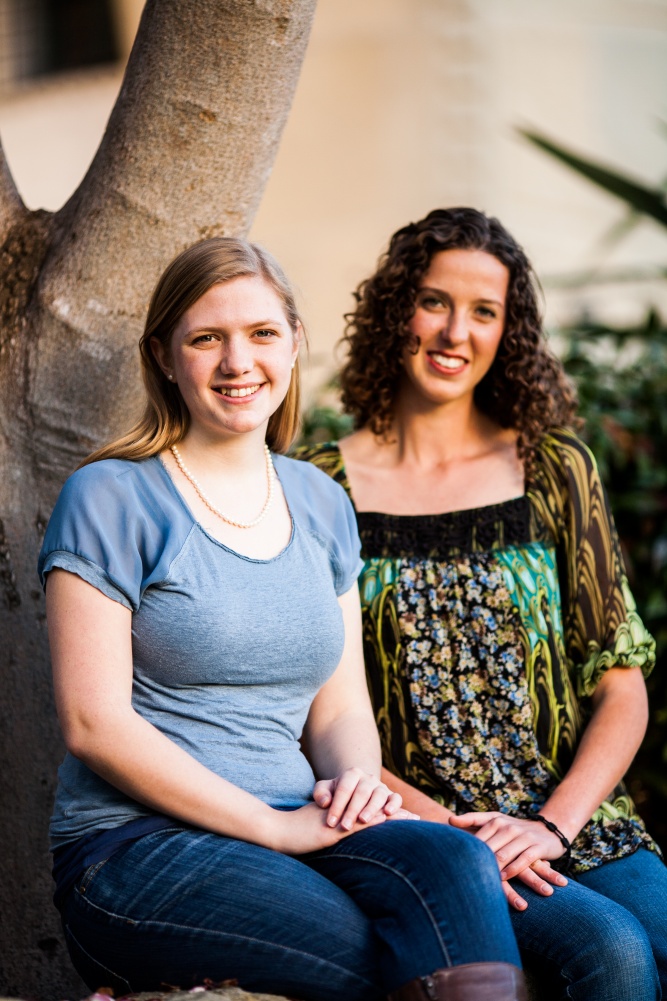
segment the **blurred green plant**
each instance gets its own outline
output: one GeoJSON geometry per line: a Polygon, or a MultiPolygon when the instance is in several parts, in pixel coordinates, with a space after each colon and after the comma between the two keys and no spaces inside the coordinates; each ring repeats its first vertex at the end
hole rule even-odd
{"type": "Polygon", "coordinates": [[[624,203],[633,216],[647,216],[667,228],[667,195],[664,184],[656,187],[651,187],[616,170],[575,152],[534,129],[517,129],[518,133],[538,148],[624,203]]]}
{"type": "MultiPolygon", "coordinates": [[[[657,641],[657,664],[648,684],[651,708],[649,730],[628,777],[633,796],[651,831],[667,855],[667,325],[656,311],[650,310],[644,322],[631,328],[611,329],[592,320],[578,321],[559,331],[565,342],[564,366],[578,387],[581,415],[586,421],[584,436],[596,456],[608,490],[639,611],[657,641]]],[[[606,243],[614,243],[646,218],[667,229],[667,183],[651,186],[578,153],[535,130],[519,129],[519,133],[537,148],[625,204],[626,215],[607,235],[606,243]]]]}
{"type": "Polygon", "coordinates": [[[586,423],[582,434],[595,454],[608,491],[626,561],[630,583],[642,618],[657,640],[657,664],[648,682],[651,710],[649,730],[628,778],[632,794],[651,832],[667,853],[667,596],[667,326],[653,310],[637,327],[614,329],[587,320],[559,332],[567,344],[562,358],[566,369],[577,385],[581,415],[586,423]]]}
{"type": "Polygon", "coordinates": [[[351,432],[353,428],[353,422],[350,416],[342,413],[339,402],[339,395],[340,389],[338,377],[335,375],[318,389],[314,401],[304,412],[302,416],[301,430],[298,445],[337,441],[351,432]]]}

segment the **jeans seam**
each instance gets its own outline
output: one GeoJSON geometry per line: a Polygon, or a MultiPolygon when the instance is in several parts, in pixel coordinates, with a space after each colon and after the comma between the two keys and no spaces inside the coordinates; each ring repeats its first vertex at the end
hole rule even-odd
{"type": "Polygon", "coordinates": [[[110,968],[90,954],[86,948],[81,943],[67,923],[64,927],[66,936],[71,938],[81,952],[96,966],[108,973],[127,986],[128,990],[132,990],[130,982],[124,977],[110,968]]]}
{"type": "Polygon", "coordinates": [[[362,855],[340,852],[336,852],[328,857],[335,859],[346,858],[358,862],[364,862],[379,866],[389,871],[407,884],[420,901],[431,923],[445,958],[446,965],[450,968],[453,964],[449,952],[440,931],[438,923],[433,914],[429,905],[411,879],[387,863],[362,855]]]}
{"type": "Polygon", "coordinates": [[[267,938],[259,938],[221,930],[204,928],[198,925],[188,925],[172,922],[133,918],[110,911],[86,899],[86,904],[100,913],[108,917],[147,929],[154,928],[181,930],[224,939],[233,939],[272,947],[285,953],[306,957],[333,969],[341,971],[358,982],[372,988],[377,987],[374,983],[361,976],[355,971],[312,953],[273,941],[267,938]]]}
{"type": "Polygon", "coordinates": [[[90,865],[83,873],[80,879],[78,887],[79,892],[84,896],[91,882],[97,873],[105,864],[109,860],[106,858],[90,865]]]}

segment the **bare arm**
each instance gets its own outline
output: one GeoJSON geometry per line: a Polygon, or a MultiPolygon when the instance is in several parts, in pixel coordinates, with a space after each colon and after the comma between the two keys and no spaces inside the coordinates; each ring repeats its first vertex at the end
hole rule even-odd
{"type": "Polygon", "coordinates": [[[545,804],[542,813],[559,827],[569,840],[573,840],[603,801],[612,791],[628,770],[645,734],[648,721],[648,704],[645,684],[641,670],[637,668],[614,668],[607,671],[598,684],[592,696],[593,714],[584,732],[572,766],[564,779],[545,804]]]}
{"type": "Polygon", "coordinates": [[[324,812],[314,803],[290,813],[276,810],[210,771],[139,715],[132,706],[131,612],[73,574],[56,568],[48,574],[47,608],[57,710],[68,750],[104,779],[137,801],[157,811],[211,831],[294,854],[323,848],[345,836],[350,830],[327,828],[324,812]]]}
{"type": "Polygon", "coordinates": [[[310,758],[316,773],[322,780],[315,786],[314,799],[324,809],[328,809],[327,823],[333,827],[339,822],[346,829],[357,821],[368,822],[382,810],[386,816],[395,815],[401,804],[401,796],[393,794],[380,779],[381,765],[380,745],[365,678],[363,661],[361,615],[359,596],[356,585],[339,599],[345,626],[345,647],[342,659],[335,673],[318,693],[312,704],[305,730],[305,736],[310,758]]]}

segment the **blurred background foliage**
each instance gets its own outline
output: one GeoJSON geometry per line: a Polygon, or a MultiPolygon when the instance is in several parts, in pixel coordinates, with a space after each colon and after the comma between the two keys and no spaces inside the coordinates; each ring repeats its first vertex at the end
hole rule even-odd
{"type": "MultiPolygon", "coordinates": [[[[648,827],[667,856],[667,322],[652,308],[640,324],[628,327],[612,327],[585,316],[553,332],[560,346],[559,354],[578,391],[581,415],[585,422],[582,434],[595,454],[610,497],[631,584],[640,614],[657,641],[657,664],[648,682],[651,711],[647,735],[627,778],[630,790],[648,827]]],[[[667,187],[650,187],[619,171],[586,158],[535,131],[521,130],[521,134],[538,148],[621,201],[625,207],[625,215],[607,236],[608,242],[618,241],[645,217],[667,229],[667,187]]],[[[314,404],[304,414],[301,442],[336,440],[351,430],[351,419],[340,413],[335,376],[322,390],[314,404]]],[[[588,279],[584,274],[576,282],[582,286],[588,279]]]]}
{"type": "MultiPolygon", "coordinates": [[[[629,788],[649,829],[667,855],[667,322],[652,308],[640,324],[613,328],[585,316],[559,331],[564,367],[576,384],[585,425],[583,435],[596,456],[609,494],[638,610],[657,642],[657,664],[649,680],[650,720],[647,734],[628,776],[629,788]]],[[[538,132],[521,129],[521,133],[530,143],[623,203],[625,214],[607,235],[607,243],[617,242],[645,218],[667,230],[667,183],[652,187],[615,169],[578,154],[538,132]]]]}
{"type": "Polygon", "coordinates": [[[630,582],[640,614],[657,641],[657,664],[648,682],[651,712],[648,733],[629,774],[630,790],[649,829],[667,854],[667,324],[652,310],[640,326],[616,330],[585,320],[559,332],[565,340],[564,366],[578,387],[581,414],[585,421],[583,436],[595,454],[608,491],[626,561],[630,582]]]}

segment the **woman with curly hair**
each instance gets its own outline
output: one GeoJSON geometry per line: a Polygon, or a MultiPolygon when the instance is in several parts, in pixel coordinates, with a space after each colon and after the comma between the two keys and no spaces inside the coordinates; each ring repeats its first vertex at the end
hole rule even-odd
{"type": "Polygon", "coordinates": [[[299,452],[345,486],[355,506],[365,565],[360,578],[367,674],[383,748],[385,782],[401,794],[408,810],[472,833],[495,851],[522,956],[558,997],[602,1001],[654,1000],[667,985],[667,870],[621,782],[646,730],[647,704],[643,677],[654,663],[654,643],[635,611],[612,519],[594,458],[575,433],[576,398],[560,365],[545,344],[531,267],[522,249],[498,221],[468,207],[433,212],[396,232],[375,273],[360,285],[345,335],[349,354],[341,376],[343,402],[357,429],[340,443],[310,447],[299,452]]]}

